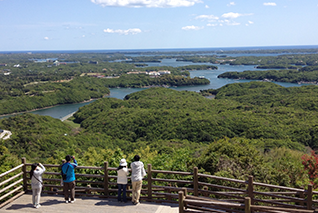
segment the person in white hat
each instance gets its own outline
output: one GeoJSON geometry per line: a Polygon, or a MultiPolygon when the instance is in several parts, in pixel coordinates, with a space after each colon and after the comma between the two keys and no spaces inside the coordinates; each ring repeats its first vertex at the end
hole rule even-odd
{"type": "Polygon", "coordinates": [[[118,194],[118,202],[127,202],[126,192],[127,184],[127,176],[129,173],[127,167],[127,163],[125,159],[121,159],[120,162],[119,166],[117,169],[117,176],[118,194]]]}

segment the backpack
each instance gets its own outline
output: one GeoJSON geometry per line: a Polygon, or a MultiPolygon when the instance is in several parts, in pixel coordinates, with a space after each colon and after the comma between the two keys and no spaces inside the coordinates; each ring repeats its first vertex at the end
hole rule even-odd
{"type": "Polygon", "coordinates": [[[66,180],[67,176],[67,172],[69,167],[68,165],[65,175],[63,172],[62,168],[61,166],[61,171],[62,179],[65,180],[66,180]]]}

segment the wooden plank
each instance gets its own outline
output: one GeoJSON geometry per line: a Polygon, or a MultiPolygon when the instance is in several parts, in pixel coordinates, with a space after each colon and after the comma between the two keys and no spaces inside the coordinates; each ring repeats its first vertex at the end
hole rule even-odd
{"type": "Polygon", "coordinates": [[[184,199],[184,202],[188,204],[197,205],[203,205],[201,206],[208,205],[213,205],[229,207],[236,208],[244,208],[244,204],[239,204],[226,202],[214,201],[205,201],[197,200],[187,199],[188,198],[184,199]]]}
{"type": "Polygon", "coordinates": [[[157,170],[152,170],[153,173],[157,173],[168,174],[185,175],[193,175],[193,173],[188,172],[174,171],[157,170]]]}
{"type": "Polygon", "coordinates": [[[302,198],[290,197],[282,195],[273,194],[266,192],[262,192],[254,191],[254,194],[263,195],[263,196],[272,197],[284,199],[289,199],[294,201],[295,202],[300,202],[305,200],[302,198]]]}
{"type": "Polygon", "coordinates": [[[282,206],[283,208],[283,206],[287,208],[294,208],[305,209],[305,207],[304,206],[289,204],[284,203],[276,202],[276,200],[267,200],[255,199],[254,198],[255,202],[262,203],[267,203],[273,205],[282,206]]]}
{"type": "Polygon", "coordinates": [[[191,205],[187,205],[187,209],[193,210],[191,209],[197,210],[201,210],[201,212],[213,212],[213,213],[215,212],[220,213],[231,212],[244,213],[244,211],[237,210],[235,209],[231,209],[223,207],[217,206],[206,207],[191,205]]]}
{"type": "Polygon", "coordinates": [[[6,205],[10,203],[16,199],[26,193],[24,192],[26,191],[23,191],[19,193],[6,201],[0,204],[0,209],[6,205]]]}
{"type": "Polygon", "coordinates": [[[0,183],[0,187],[1,186],[5,184],[18,177],[22,175],[24,173],[22,172],[19,173],[15,175],[0,183]]]}
{"type": "Polygon", "coordinates": [[[206,183],[202,182],[199,182],[199,185],[207,186],[210,187],[223,189],[235,191],[243,192],[247,193],[247,190],[246,189],[242,189],[230,187],[224,186],[213,184],[206,183]]]}
{"type": "Polygon", "coordinates": [[[254,185],[265,187],[277,189],[289,190],[290,191],[302,192],[306,191],[304,189],[300,189],[294,188],[286,187],[275,185],[268,184],[256,182],[253,182],[254,185]]]}
{"type": "Polygon", "coordinates": [[[302,213],[312,213],[315,211],[313,210],[298,209],[292,208],[294,209],[288,208],[273,207],[267,206],[262,206],[252,205],[251,208],[253,210],[268,210],[277,211],[288,212],[299,213],[297,212],[302,213]]]}
{"type": "Polygon", "coordinates": [[[247,184],[247,182],[246,181],[234,179],[222,177],[212,175],[202,174],[199,173],[198,176],[200,177],[204,177],[213,179],[227,181],[239,183],[243,184],[247,184]]]}
{"type": "Polygon", "coordinates": [[[0,193],[2,193],[7,190],[20,183],[23,182],[23,179],[19,179],[19,180],[9,185],[4,188],[3,187],[0,191],[0,193]]]}
{"type": "Polygon", "coordinates": [[[22,165],[24,164],[21,164],[9,170],[8,171],[1,174],[0,173],[0,178],[12,172],[13,172],[18,169],[24,166],[22,165]]]}
{"type": "Polygon", "coordinates": [[[14,193],[24,187],[22,186],[20,186],[15,189],[9,192],[1,197],[0,196],[0,201],[7,197],[8,196],[14,193]]]}
{"type": "Polygon", "coordinates": [[[154,181],[167,182],[184,183],[182,184],[193,184],[193,182],[191,181],[178,180],[172,179],[165,179],[153,178],[152,180],[154,181]]]}

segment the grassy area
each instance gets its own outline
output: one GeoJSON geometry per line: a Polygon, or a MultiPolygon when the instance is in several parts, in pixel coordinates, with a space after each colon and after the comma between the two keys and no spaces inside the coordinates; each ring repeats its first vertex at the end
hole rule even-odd
{"type": "Polygon", "coordinates": [[[79,128],[80,126],[80,124],[73,122],[74,118],[73,116],[69,118],[64,121],[63,122],[69,125],[73,128],[79,128]]]}

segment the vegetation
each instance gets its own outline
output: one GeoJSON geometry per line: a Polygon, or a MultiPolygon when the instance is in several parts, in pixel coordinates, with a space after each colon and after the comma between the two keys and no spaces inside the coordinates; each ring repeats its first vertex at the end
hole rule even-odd
{"type": "MultiPolygon", "coordinates": [[[[13,133],[9,140],[0,140],[0,170],[5,171],[20,163],[20,157],[25,156],[29,162],[55,163],[59,164],[66,154],[75,154],[80,165],[95,166],[102,166],[104,161],[108,161],[110,167],[116,167],[121,158],[126,158],[129,164],[135,154],[139,154],[145,164],[151,163],[154,169],[192,171],[194,166],[198,166],[200,172],[215,175],[246,180],[248,175],[253,175],[255,181],[293,187],[303,187],[309,183],[315,183],[317,163],[315,154],[309,151],[318,149],[318,121],[317,116],[318,90],[316,86],[308,86],[285,88],[271,82],[249,82],[251,83],[230,84],[218,89],[205,90],[200,93],[185,91],[180,91],[159,87],[154,87],[127,95],[123,100],[111,98],[102,98],[79,109],[69,121],[65,122],[46,116],[41,116],[27,113],[0,120],[0,128],[8,130],[13,133]],[[215,99],[207,99],[202,95],[214,95],[215,99]]],[[[1,75],[0,94],[0,110],[18,110],[37,108],[56,104],[78,102],[89,99],[102,97],[109,92],[107,87],[142,87],[146,86],[204,84],[208,83],[207,79],[189,78],[189,70],[206,69],[216,69],[213,65],[179,67],[141,67],[125,62],[127,57],[123,54],[102,54],[93,53],[89,54],[64,54],[57,57],[72,63],[50,67],[52,62],[34,63],[27,54],[20,54],[18,59],[11,58],[5,54],[0,56],[0,61],[7,57],[11,75],[1,75]],[[144,74],[126,74],[131,71],[152,71],[168,69],[172,75],[164,75],[159,78],[151,78],[144,74]],[[113,78],[97,78],[96,75],[102,75],[113,78]],[[23,67],[13,67],[17,62],[23,67]]],[[[273,66],[280,65],[293,66],[285,72],[307,74],[316,72],[316,56],[309,54],[303,57],[295,55],[277,57],[259,58],[207,56],[195,57],[185,53],[179,54],[178,59],[194,58],[222,63],[268,65],[273,59],[273,66]],[[300,63],[305,63],[307,67],[299,68],[300,63]]],[[[44,55],[32,55],[33,59],[40,58],[44,55]]],[[[149,60],[165,58],[157,55],[149,60]]],[[[142,58],[138,58],[138,62],[147,63],[142,58]]],[[[7,66],[0,68],[6,74],[7,66]]],[[[45,55],[54,58],[56,54],[45,55]]],[[[264,74],[268,71],[258,71],[264,74]]],[[[176,58],[171,55],[166,57],[176,58]]]]}
{"type": "Polygon", "coordinates": [[[318,81],[318,66],[307,66],[298,70],[280,70],[258,71],[254,71],[234,72],[230,72],[222,73],[222,74],[217,77],[219,78],[226,78],[239,79],[260,80],[267,80],[279,82],[301,83],[317,83],[318,81]]]}

